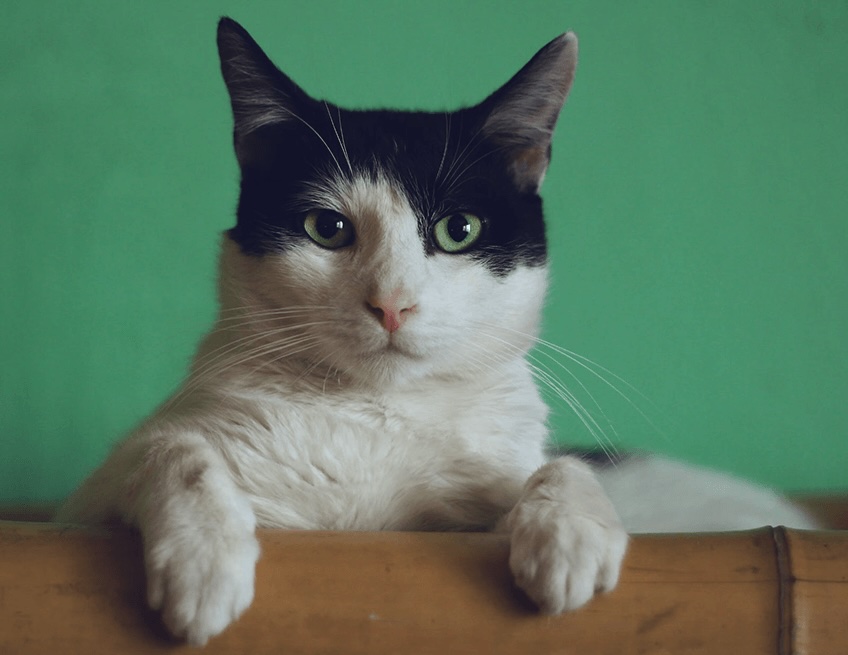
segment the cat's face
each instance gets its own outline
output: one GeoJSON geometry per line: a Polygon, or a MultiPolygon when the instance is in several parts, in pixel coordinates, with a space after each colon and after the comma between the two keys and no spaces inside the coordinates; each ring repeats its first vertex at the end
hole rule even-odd
{"type": "Polygon", "coordinates": [[[259,329],[273,331],[281,348],[273,356],[296,356],[364,382],[397,383],[430,375],[477,375],[526,351],[536,333],[546,284],[546,247],[539,186],[547,166],[552,129],[572,78],[576,43],[564,36],[543,49],[513,80],[480,105],[450,113],[347,111],[309,97],[274,67],[243,29],[225,18],[218,30],[222,67],[234,107],[236,150],[243,174],[237,224],[226,236],[222,281],[223,308],[249,307],[259,329]]]}

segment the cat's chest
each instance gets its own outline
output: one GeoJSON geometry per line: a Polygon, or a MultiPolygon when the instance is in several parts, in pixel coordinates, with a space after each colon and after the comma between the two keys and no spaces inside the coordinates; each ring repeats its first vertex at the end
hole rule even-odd
{"type": "Polygon", "coordinates": [[[428,522],[441,527],[483,524],[511,503],[527,476],[540,462],[544,427],[528,406],[497,393],[484,394],[459,388],[430,389],[414,393],[352,394],[278,394],[261,402],[262,422],[268,432],[240,444],[237,460],[241,483],[251,495],[261,524],[284,527],[318,529],[405,529],[427,526],[428,522]],[[528,426],[534,426],[538,434],[528,434],[528,426]]]}

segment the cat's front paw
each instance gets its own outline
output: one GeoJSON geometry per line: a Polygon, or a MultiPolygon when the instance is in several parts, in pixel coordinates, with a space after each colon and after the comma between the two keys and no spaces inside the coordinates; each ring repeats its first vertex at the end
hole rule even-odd
{"type": "Polygon", "coordinates": [[[255,565],[259,555],[259,545],[252,531],[245,531],[240,534],[212,534],[185,528],[159,539],[145,547],[148,601],[152,609],[161,610],[166,627],[178,638],[183,638],[191,645],[202,645],[219,633],[242,614],[253,601],[255,565]]]}
{"type": "Polygon", "coordinates": [[[507,524],[511,534],[510,566],[517,584],[544,613],[555,614],[578,608],[590,600],[595,593],[612,590],[617,582],[629,538],[612,506],[587,466],[580,461],[558,460],[543,467],[528,481],[525,494],[509,515],[507,524]]]}

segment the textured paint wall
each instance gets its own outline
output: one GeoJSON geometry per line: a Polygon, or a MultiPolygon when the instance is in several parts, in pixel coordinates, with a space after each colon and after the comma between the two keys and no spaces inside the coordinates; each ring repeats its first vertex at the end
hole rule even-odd
{"type": "MultiPolygon", "coordinates": [[[[68,492],[111,446],[178,384],[197,339],[213,317],[217,234],[232,223],[238,175],[230,147],[230,116],[214,48],[215,22],[225,12],[244,23],[278,63],[309,92],[346,105],[437,109],[475,102],[502,83],[546,41],[570,27],[581,35],[581,63],[575,88],[557,132],[553,162],[544,190],[552,229],[554,280],[545,336],[624,377],[638,392],[603,371],[629,401],[562,355],[574,378],[540,352],[539,360],[555,369],[618,447],[659,450],[727,469],[788,489],[845,489],[848,458],[848,52],[848,6],[840,1],[468,2],[233,2],[154,2],[6,2],[0,34],[0,502],[54,500],[68,492]]],[[[588,443],[591,436],[560,402],[553,424],[560,439],[588,443]]]]}

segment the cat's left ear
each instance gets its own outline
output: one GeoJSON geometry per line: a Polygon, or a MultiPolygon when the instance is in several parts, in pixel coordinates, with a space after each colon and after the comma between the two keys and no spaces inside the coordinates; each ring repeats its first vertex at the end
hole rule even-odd
{"type": "Polygon", "coordinates": [[[486,113],[482,132],[500,146],[506,148],[511,160],[511,169],[516,182],[522,190],[537,191],[541,185],[550,160],[551,142],[557,119],[571,87],[577,63],[578,43],[576,36],[572,31],[559,36],[546,45],[514,76],[480,105],[486,113]]]}

